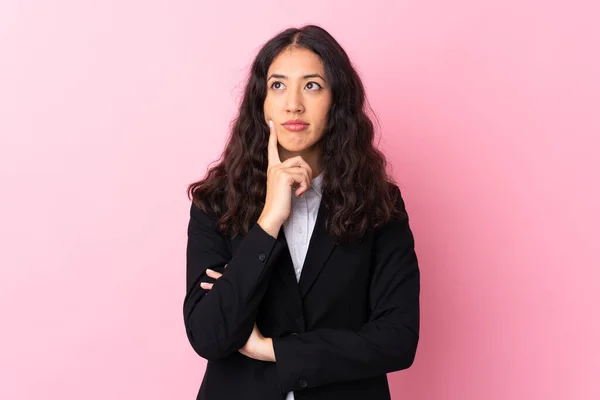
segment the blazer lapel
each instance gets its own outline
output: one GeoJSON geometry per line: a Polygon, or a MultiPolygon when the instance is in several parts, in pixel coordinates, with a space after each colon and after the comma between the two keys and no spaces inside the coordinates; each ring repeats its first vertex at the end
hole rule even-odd
{"type": "Polygon", "coordinates": [[[274,275],[275,279],[279,279],[284,286],[288,295],[286,303],[289,305],[286,308],[291,318],[294,319],[303,314],[303,308],[302,299],[300,295],[298,283],[296,279],[293,263],[289,250],[283,227],[280,230],[277,240],[282,242],[286,247],[279,261],[281,264],[277,267],[274,275]]]}
{"type": "Polygon", "coordinates": [[[285,311],[294,322],[299,325],[298,317],[304,314],[303,300],[316,280],[320,272],[329,258],[336,245],[335,241],[328,233],[325,228],[325,223],[327,216],[327,211],[321,201],[314,228],[310,240],[309,245],[299,281],[297,281],[286,237],[285,238],[284,229],[280,229],[277,240],[284,244],[286,248],[281,257],[279,265],[274,273],[275,284],[281,284],[287,294],[285,311]]]}
{"type": "Polygon", "coordinates": [[[301,298],[305,298],[330,256],[336,245],[334,238],[329,234],[325,228],[325,224],[328,214],[323,201],[321,201],[312,235],[311,236],[308,249],[298,284],[299,284],[301,298]]]}

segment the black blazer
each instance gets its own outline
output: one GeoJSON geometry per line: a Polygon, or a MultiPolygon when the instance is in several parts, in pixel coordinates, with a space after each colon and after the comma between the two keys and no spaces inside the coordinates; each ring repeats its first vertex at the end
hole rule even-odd
{"type": "MultiPolygon", "coordinates": [[[[291,258],[282,228],[277,239],[269,235],[256,222],[246,235],[230,240],[216,231],[216,216],[203,212],[192,204],[188,229],[187,258],[187,290],[183,305],[185,329],[193,349],[208,362],[197,399],[211,400],[232,399],[281,400],[293,389],[296,400],[313,399],[376,400],[391,399],[386,373],[408,368],[413,364],[419,337],[420,273],[408,217],[391,221],[377,230],[368,232],[360,243],[336,244],[324,227],[327,211],[321,202],[299,283],[296,279],[291,258]],[[250,359],[237,351],[243,347],[251,333],[255,320],[262,335],[273,338],[276,362],[267,362],[250,359]],[[210,291],[200,288],[200,282],[216,282],[204,272],[208,268],[224,273],[210,291]]],[[[399,207],[405,212],[405,205],[397,187],[399,207]]]]}

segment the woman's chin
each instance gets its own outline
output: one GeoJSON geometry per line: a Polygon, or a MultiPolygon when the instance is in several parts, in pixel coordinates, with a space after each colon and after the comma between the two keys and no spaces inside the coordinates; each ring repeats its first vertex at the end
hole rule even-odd
{"type": "Polygon", "coordinates": [[[287,151],[296,153],[297,152],[301,152],[305,150],[309,147],[306,143],[299,143],[292,141],[285,140],[280,142],[281,147],[287,151]]]}
{"type": "Polygon", "coordinates": [[[305,151],[311,147],[311,143],[304,138],[291,137],[281,138],[284,139],[280,141],[280,145],[289,152],[301,152],[305,151]]]}
{"type": "Polygon", "coordinates": [[[304,151],[308,147],[301,145],[285,145],[283,146],[282,146],[286,151],[296,153],[304,151]]]}

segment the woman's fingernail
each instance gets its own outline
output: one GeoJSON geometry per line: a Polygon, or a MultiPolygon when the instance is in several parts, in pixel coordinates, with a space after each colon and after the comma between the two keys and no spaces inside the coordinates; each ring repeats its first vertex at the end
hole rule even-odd
{"type": "Polygon", "coordinates": [[[208,269],[205,271],[210,272],[215,272],[211,269],[208,269]]]}

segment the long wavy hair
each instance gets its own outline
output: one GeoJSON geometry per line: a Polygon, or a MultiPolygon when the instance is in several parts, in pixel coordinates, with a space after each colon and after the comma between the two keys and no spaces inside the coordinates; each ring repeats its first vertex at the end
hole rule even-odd
{"type": "Polygon", "coordinates": [[[265,121],[263,107],[267,91],[267,71],[274,58],[283,50],[293,46],[309,49],[321,58],[332,93],[332,101],[322,142],[322,153],[320,164],[323,173],[322,192],[322,205],[329,211],[325,229],[339,242],[359,241],[369,229],[375,229],[394,217],[404,217],[405,213],[398,206],[398,191],[392,177],[386,171],[387,161],[383,153],[374,147],[374,126],[366,111],[372,111],[366,100],[364,87],[347,54],[335,39],[324,29],[315,25],[307,25],[301,28],[291,28],[283,31],[264,44],[253,61],[238,114],[232,122],[231,132],[217,165],[209,169],[204,179],[188,185],[188,197],[204,212],[213,213],[218,216],[217,228],[222,234],[234,238],[238,235],[247,233],[260,215],[265,204],[268,160],[267,146],[269,135],[269,128],[265,121]]]}

